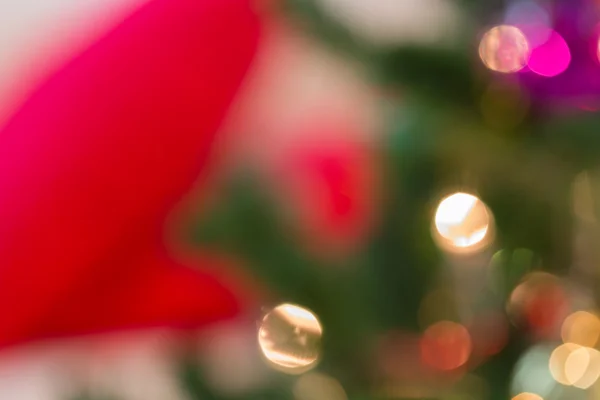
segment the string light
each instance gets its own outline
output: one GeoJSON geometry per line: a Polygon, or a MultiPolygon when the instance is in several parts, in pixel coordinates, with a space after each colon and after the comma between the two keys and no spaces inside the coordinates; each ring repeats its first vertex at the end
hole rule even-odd
{"type": "Polygon", "coordinates": [[[544,400],[541,396],[531,393],[522,393],[512,398],[514,399],[511,400],[544,400]]]}
{"type": "Polygon", "coordinates": [[[441,247],[449,251],[456,252],[472,252],[480,249],[489,243],[491,235],[492,222],[491,213],[483,202],[475,196],[465,193],[456,193],[443,199],[440,203],[435,214],[434,225],[435,229],[434,238],[441,247]]]}
{"type": "Polygon", "coordinates": [[[534,272],[525,276],[521,282],[512,292],[507,307],[507,312],[513,323],[529,328],[537,337],[553,338],[558,335],[569,308],[569,299],[559,278],[551,274],[542,272],[534,272]]]}
{"type": "Polygon", "coordinates": [[[568,316],[563,322],[561,330],[561,336],[564,343],[574,343],[581,346],[590,347],[594,347],[597,343],[600,336],[600,319],[594,314],[584,311],[578,311],[568,316]]]}
{"type": "Polygon", "coordinates": [[[430,326],[424,333],[421,342],[421,355],[423,363],[438,370],[448,371],[456,369],[464,365],[468,360],[471,354],[472,348],[472,344],[470,335],[467,329],[460,324],[449,321],[443,321],[430,326]]]}
{"type": "Polygon", "coordinates": [[[484,64],[491,70],[503,73],[513,73],[522,69],[527,63],[530,51],[528,41],[524,34],[519,28],[509,25],[501,25],[492,28],[484,34],[481,40],[479,48],[479,55],[484,64]]]}
{"type": "Polygon", "coordinates": [[[297,374],[305,372],[313,368],[318,363],[320,356],[320,343],[322,335],[322,327],[316,316],[310,311],[299,306],[285,303],[276,307],[263,318],[258,334],[258,340],[260,348],[267,362],[273,367],[286,373],[297,374]]]}
{"type": "Polygon", "coordinates": [[[555,380],[563,385],[576,387],[580,389],[586,389],[590,387],[597,381],[600,376],[600,354],[597,350],[572,343],[566,343],[557,347],[552,353],[549,362],[549,368],[552,375],[555,380]]]}

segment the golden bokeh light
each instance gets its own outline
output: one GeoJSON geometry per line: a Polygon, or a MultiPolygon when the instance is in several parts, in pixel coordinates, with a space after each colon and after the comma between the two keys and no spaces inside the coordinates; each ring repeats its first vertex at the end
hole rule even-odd
{"type": "Polygon", "coordinates": [[[429,327],[424,333],[421,342],[421,357],[424,364],[435,369],[446,371],[454,370],[464,365],[469,360],[472,350],[472,343],[470,335],[468,331],[463,325],[448,321],[442,321],[429,327]]]}
{"type": "Polygon", "coordinates": [[[582,347],[572,353],[566,363],[565,368],[568,377],[572,377],[574,381],[573,386],[574,386],[580,389],[588,389],[597,382],[600,375],[600,352],[594,349],[586,347],[582,347]],[[583,364],[586,367],[582,370],[583,364]]]}
{"type": "Polygon", "coordinates": [[[558,382],[566,386],[572,385],[573,371],[571,371],[570,376],[567,376],[566,369],[566,364],[572,352],[580,348],[577,344],[567,343],[557,347],[551,354],[549,362],[549,369],[554,379],[558,382]]]}
{"type": "Polygon", "coordinates": [[[294,398],[297,400],[347,400],[347,396],[341,384],[336,379],[320,373],[312,373],[301,376],[295,383],[293,389],[294,398]]]}
{"type": "Polygon", "coordinates": [[[491,70],[503,73],[512,73],[520,70],[527,65],[530,51],[527,39],[523,32],[517,27],[509,25],[501,25],[492,28],[484,34],[481,40],[479,48],[479,55],[484,64],[491,70]]]}
{"type": "Polygon", "coordinates": [[[446,250],[454,252],[469,252],[479,250],[489,243],[492,235],[493,224],[491,213],[485,204],[478,197],[465,193],[456,193],[443,199],[440,203],[437,209],[434,220],[434,237],[439,245],[446,250]]]}
{"type": "Polygon", "coordinates": [[[574,343],[583,346],[590,347],[594,347],[597,343],[600,336],[600,319],[594,314],[584,311],[577,311],[566,318],[563,323],[561,331],[561,336],[564,343],[574,343]]]}
{"type": "Polygon", "coordinates": [[[600,354],[597,350],[572,343],[566,343],[553,350],[549,363],[550,372],[556,381],[566,386],[573,386],[582,389],[586,389],[590,387],[597,381],[600,376],[600,354]]]}
{"type": "Polygon", "coordinates": [[[512,400],[544,400],[542,397],[536,394],[530,393],[522,393],[512,398],[512,400]]]}
{"type": "Polygon", "coordinates": [[[258,342],[263,355],[271,366],[286,373],[293,374],[299,374],[310,370],[318,363],[320,356],[320,345],[322,334],[322,327],[316,316],[310,311],[297,305],[287,304],[281,304],[265,315],[260,326],[258,334],[258,342]]]}

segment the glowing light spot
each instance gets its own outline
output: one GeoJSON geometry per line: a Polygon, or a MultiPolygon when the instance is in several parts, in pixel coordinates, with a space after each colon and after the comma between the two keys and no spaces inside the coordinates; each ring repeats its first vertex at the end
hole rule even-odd
{"type": "Polygon", "coordinates": [[[566,386],[574,386],[581,389],[587,389],[597,381],[600,376],[600,354],[597,350],[571,343],[565,343],[554,350],[550,358],[549,367],[552,375],[556,381],[566,386]]]}
{"type": "Polygon", "coordinates": [[[293,388],[293,392],[295,400],[347,400],[347,396],[341,384],[335,379],[323,374],[317,373],[311,373],[301,376],[296,382],[293,388]]]}
{"type": "Polygon", "coordinates": [[[600,352],[594,349],[586,347],[581,347],[571,353],[565,364],[565,373],[574,386],[580,389],[587,389],[596,383],[596,382],[600,376],[600,352]]]}
{"type": "Polygon", "coordinates": [[[434,236],[441,247],[454,252],[466,252],[478,250],[489,243],[490,233],[492,226],[492,221],[491,214],[486,206],[481,200],[474,196],[466,193],[456,193],[442,200],[437,210],[434,221],[436,232],[434,236]]]}
{"type": "Polygon", "coordinates": [[[493,28],[486,32],[482,38],[479,48],[479,55],[484,64],[490,69],[497,72],[506,73],[512,73],[521,70],[527,63],[529,56],[529,45],[527,39],[521,30],[515,26],[507,25],[501,25],[493,28]]]}
{"type": "Polygon", "coordinates": [[[577,345],[570,343],[566,343],[556,348],[552,353],[550,357],[549,364],[549,368],[552,375],[555,380],[563,385],[568,386],[572,385],[573,370],[571,372],[571,376],[567,376],[565,366],[568,359],[572,352],[581,347],[577,345]]]}
{"type": "Polygon", "coordinates": [[[282,304],[266,314],[262,321],[258,334],[258,341],[263,355],[271,366],[288,374],[297,374],[305,372],[313,368],[318,363],[320,356],[320,343],[322,335],[322,327],[316,316],[308,310],[292,304],[282,304]]]}
{"type": "Polygon", "coordinates": [[[429,327],[425,332],[421,341],[421,356],[423,363],[433,368],[446,371],[454,370],[464,365],[468,360],[471,354],[472,347],[471,338],[466,328],[459,324],[448,321],[443,321],[429,327]]]}
{"type": "Polygon", "coordinates": [[[553,30],[545,42],[532,50],[527,65],[534,72],[543,76],[550,77],[558,75],[566,70],[569,65],[571,60],[571,56],[569,48],[566,42],[560,34],[553,30]]]}
{"type": "Polygon", "coordinates": [[[512,398],[512,400],[544,400],[541,396],[531,393],[522,393],[512,398]]]}
{"type": "Polygon", "coordinates": [[[568,316],[563,323],[561,331],[561,336],[564,343],[574,343],[583,346],[590,347],[594,347],[600,337],[600,319],[595,315],[591,313],[583,311],[578,311],[568,316]]]}
{"type": "Polygon", "coordinates": [[[562,322],[567,314],[569,306],[568,298],[559,279],[553,275],[547,273],[535,272],[524,277],[523,281],[512,291],[507,307],[507,312],[514,324],[527,326],[535,334],[540,337],[545,337],[549,338],[560,332],[562,322]]]}
{"type": "Polygon", "coordinates": [[[552,376],[549,366],[550,357],[555,347],[544,343],[531,347],[524,352],[515,366],[511,383],[511,391],[512,395],[517,395],[521,393],[531,393],[539,395],[540,397],[550,399],[555,391],[561,387],[552,376]]]}

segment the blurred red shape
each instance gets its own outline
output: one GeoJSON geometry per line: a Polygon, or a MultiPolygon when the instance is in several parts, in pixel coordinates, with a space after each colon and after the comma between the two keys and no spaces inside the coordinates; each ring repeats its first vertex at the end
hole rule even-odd
{"type": "Polygon", "coordinates": [[[341,118],[325,118],[316,116],[302,126],[297,127],[302,133],[283,150],[276,162],[278,174],[276,179],[286,204],[295,216],[300,229],[311,244],[323,251],[347,251],[354,248],[364,241],[374,220],[377,200],[376,167],[369,144],[356,138],[363,136],[341,118]]]}
{"type": "Polygon", "coordinates": [[[424,333],[420,341],[421,357],[423,363],[437,370],[449,371],[454,370],[466,364],[471,354],[472,348],[472,344],[470,335],[467,329],[460,324],[448,321],[442,321],[430,326],[424,333]]]}
{"type": "Polygon", "coordinates": [[[248,0],[151,0],[43,84],[0,132],[0,302],[5,311],[0,314],[0,346],[43,337],[135,326],[174,325],[196,326],[237,313],[240,305],[234,294],[217,282],[214,276],[179,267],[167,257],[162,244],[162,229],[167,214],[189,189],[202,171],[204,177],[212,141],[255,55],[262,25],[248,0]]]}

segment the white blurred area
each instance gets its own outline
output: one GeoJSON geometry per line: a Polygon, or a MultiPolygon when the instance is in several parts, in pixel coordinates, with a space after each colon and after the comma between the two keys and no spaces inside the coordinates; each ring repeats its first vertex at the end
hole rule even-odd
{"type": "Polygon", "coordinates": [[[178,383],[172,350],[173,352],[174,334],[161,330],[108,334],[68,340],[59,340],[42,344],[36,344],[3,351],[0,361],[0,398],[5,399],[32,400],[65,400],[85,393],[100,398],[117,398],[125,400],[189,400],[178,383]]]}
{"type": "Polygon", "coordinates": [[[116,24],[134,8],[147,0],[0,0],[0,126],[38,83],[93,40],[116,24]]]}
{"type": "MultiPolygon", "coordinates": [[[[235,157],[249,155],[255,161],[268,163],[268,153],[274,153],[280,145],[285,145],[297,123],[317,113],[340,118],[357,127],[356,132],[363,132],[366,137],[346,139],[370,140],[370,136],[377,130],[377,97],[362,75],[362,71],[346,59],[342,59],[321,44],[292,28],[282,17],[270,16],[266,21],[259,52],[240,95],[223,129],[236,133],[235,140],[224,140],[227,152],[231,152],[232,146],[241,150],[243,154],[235,153],[235,157]]],[[[36,85],[80,51],[118,23],[146,0],[0,0],[0,128],[36,85]]]]}
{"type": "Polygon", "coordinates": [[[323,9],[331,16],[343,24],[361,38],[373,44],[382,45],[390,45],[404,43],[423,44],[428,45],[449,43],[456,38],[464,19],[457,4],[452,0],[318,0],[323,9]]]}
{"type": "MultiPolygon", "coordinates": [[[[309,133],[297,128],[310,120],[343,121],[338,132],[330,132],[335,136],[334,140],[366,142],[373,142],[381,131],[381,94],[376,92],[366,79],[366,72],[350,59],[341,57],[325,45],[291,27],[284,19],[275,17],[268,21],[262,38],[261,48],[247,79],[224,127],[226,133],[220,137],[225,149],[230,155],[233,143],[235,161],[242,160],[268,168],[272,167],[273,157],[282,149],[309,133]],[[346,126],[355,126],[351,134],[346,126]]],[[[326,140],[333,138],[318,138],[326,140]]]]}

